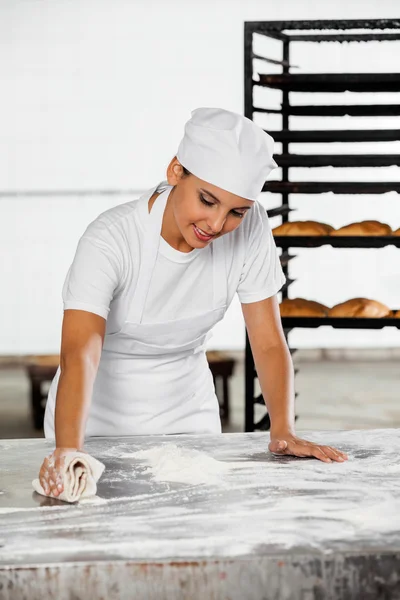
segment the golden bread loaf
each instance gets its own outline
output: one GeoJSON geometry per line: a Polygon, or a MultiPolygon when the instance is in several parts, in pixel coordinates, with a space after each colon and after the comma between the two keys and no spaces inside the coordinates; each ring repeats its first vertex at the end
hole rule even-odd
{"type": "Polygon", "coordinates": [[[369,318],[382,318],[392,316],[392,311],[385,305],[377,301],[364,298],[354,298],[336,305],[329,310],[328,317],[346,317],[369,318]]]}
{"type": "Polygon", "coordinates": [[[394,236],[400,236],[400,228],[395,230],[394,230],[392,234],[394,236]]]}
{"type": "Polygon", "coordinates": [[[294,299],[284,299],[280,304],[280,313],[282,317],[326,317],[329,311],[328,307],[315,301],[313,301],[301,298],[296,298],[294,299]]]}
{"type": "Polygon", "coordinates": [[[392,235],[392,230],[389,225],[372,220],[368,220],[366,221],[358,222],[347,225],[335,230],[330,234],[333,236],[385,236],[392,235]]]}
{"type": "Polygon", "coordinates": [[[393,314],[393,317],[396,318],[400,318],[400,310],[397,310],[399,311],[395,311],[393,314]]]}
{"type": "Polygon", "coordinates": [[[330,235],[334,228],[327,224],[309,220],[307,221],[297,221],[287,222],[273,229],[272,232],[274,236],[325,236],[330,235]]]}

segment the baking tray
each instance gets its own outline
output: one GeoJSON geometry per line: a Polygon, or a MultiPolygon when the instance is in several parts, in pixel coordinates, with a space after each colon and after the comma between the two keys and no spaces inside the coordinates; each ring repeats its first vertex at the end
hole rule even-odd
{"type": "Polygon", "coordinates": [[[314,248],[329,245],[336,248],[382,248],[391,245],[400,248],[400,236],[342,236],[338,237],[334,236],[274,236],[276,246],[285,249],[293,247],[303,247],[314,248]]]}
{"type": "Polygon", "coordinates": [[[298,182],[286,181],[276,181],[267,181],[262,188],[263,192],[286,194],[318,194],[331,192],[335,194],[382,194],[394,191],[400,194],[400,183],[395,181],[365,182],[350,182],[334,181],[332,182],[318,181],[307,182],[303,181],[298,182]]]}
{"type": "Polygon", "coordinates": [[[398,92],[400,87],[400,73],[387,73],[379,72],[377,73],[312,73],[294,74],[290,73],[270,74],[259,74],[259,80],[258,85],[274,89],[284,90],[289,92],[324,92],[337,93],[346,91],[359,92],[398,92]]]}
{"type": "Polygon", "coordinates": [[[400,318],[392,318],[388,317],[382,318],[354,318],[350,317],[344,318],[320,317],[283,317],[281,318],[283,329],[302,328],[317,328],[323,326],[330,326],[336,329],[381,329],[385,327],[393,327],[400,328],[400,318]]]}

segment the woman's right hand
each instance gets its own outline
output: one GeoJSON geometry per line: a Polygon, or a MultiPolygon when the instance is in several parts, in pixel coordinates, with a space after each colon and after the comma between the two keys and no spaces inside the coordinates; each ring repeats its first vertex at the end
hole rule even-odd
{"type": "Polygon", "coordinates": [[[78,451],[78,448],[56,448],[52,453],[45,458],[40,469],[39,476],[39,481],[46,495],[52,495],[57,498],[63,491],[63,469],[65,461],[65,456],[70,452],[78,451]]]}

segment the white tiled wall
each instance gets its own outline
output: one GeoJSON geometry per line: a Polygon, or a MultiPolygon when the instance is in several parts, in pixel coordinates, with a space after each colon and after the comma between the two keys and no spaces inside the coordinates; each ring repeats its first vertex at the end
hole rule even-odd
{"type": "MultiPolygon", "coordinates": [[[[132,190],[135,197],[164,178],[166,166],[175,153],[191,110],[199,106],[219,106],[242,113],[243,109],[243,21],[250,20],[324,18],[380,18],[397,16],[397,2],[390,0],[334,3],[288,0],[278,3],[267,0],[180,0],[95,0],[16,0],[0,3],[0,194],[0,355],[58,351],[62,311],[60,290],[78,240],[86,225],[104,210],[133,196],[7,196],[14,191],[132,190]]],[[[299,249],[290,269],[297,280],[290,293],[332,304],[353,296],[368,295],[400,309],[400,252],[391,248],[375,251],[319,249],[315,250],[299,249]]],[[[338,226],[359,218],[375,218],[400,227],[400,202],[396,194],[368,198],[336,197],[329,195],[293,198],[296,219],[314,218],[338,226]]],[[[399,43],[388,52],[379,44],[353,49],[347,43],[332,55],[333,46],[296,44],[291,59],[301,70],[398,70],[399,43]]],[[[398,346],[400,333],[392,330],[369,332],[333,331],[323,328],[312,331],[293,331],[291,341],[297,347],[398,346]]],[[[224,321],[217,326],[209,347],[239,349],[244,346],[244,329],[239,302],[234,302],[224,321]]],[[[330,169],[293,170],[291,177],[301,180],[337,178],[399,180],[398,168],[337,173],[330,169]]],[[[291,127],[400,127],[397,120],[367,120],[293,121],[291,127]]],[[[263,195],[261,200],[266,207],[273,207],[278,197],[263,195]]],[[[263,118],[259,124],[269,128],[279,127],[277,120],[263,118]]],[[[357,150],[348,144],[345,151],[381,151],[367,144],[357,150]]],[[[278,46],[273,43],[266,51],[277,56],[278,46]]],[[[400,152],[397,142],[387,146],[392,152],[400,152]]],[[[378,101],[392,101],[386,93],[378,101]]],[[[328,150],[341,152],[340,144],[328,150]]],[[[328,151],[325,145],[312,150],[328,151]]],[[[277,96],[271,91],[270,102],[277,96]]],[[[348,101],[359,101],[350,95],[348,101]]]]}

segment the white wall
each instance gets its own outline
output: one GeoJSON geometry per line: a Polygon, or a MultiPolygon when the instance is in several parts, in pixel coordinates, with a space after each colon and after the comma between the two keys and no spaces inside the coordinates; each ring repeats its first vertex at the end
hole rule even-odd
{"type": "MultiPolygon", "coordinates": [[[[0,5],[0,133],[0,238],[1,268],[0,354],[58,352],[62,314],[61,287],[79,237],[89,222],[105,209],[130,199],[133,195],[13,196],[6,192],[86,190],[131,190],[134,197],[164,178],[167,164],[176,151],[191,110],[199,106],[219,106],[243,113],[243,22],[249,20],[327,18],[381,18],[397,17],[396,0],[318,2],[290,0],[278,3],[267,0],[206,0],[185,2],[177,0],[95,0],[4,0],[0,5]]],[[[315,250],[299,249],[291,268],[297,280],[290,293],[333,304],[353,296],[366,295],[400,308],[399,289],[400,253],[392,248],[360,251],[325,248],[315,250]]],[[[378,70],[399,71],[399,43],[386,48],[381,44],[343,46],[295,44],[291,60],[301,67],[297,72],[378,70]]],[[[397,194],[355,198],[329,195],[292,198],[299,219],[314,218],[337,226],[361,218],[375,218],[400,227],[400,206],[397,194]]],[[[298,347],[373,346],[398,346],[400,334],[397,330],[355,332],[324,329],[294,331],[290,342],[298,347]]],[[[209,347],[239,349],[244,347],[244,329],[239,302],[235,302],[223,322],[216,327],[209,347]]],[[[293,170],[291,179],[399,179],[398,168],[370,170],[293,170]]],[[[343,119],[291,121],[294,128],[400,127],[397,119],[343,119]]],[[[279,44],[259,41],[261,51],[278,56],[279,44]]],[[[278,102],[277,92],[261,91],[258,101],[278,102]]],[[[362,148],[346,144],[346,152],[379,151],[365,143],[362,148]]],[[[262,202],[267,207],[275,206],[279,198],[263,193],[262,202]]],[[[258,124],[278,129],[277,120],[262,118],[258,124]]],[[[380,151],[400,152],[398,142],[385,145],[380,151]]],[[[343,152],[339,145],[329,145],[329,151],[343,152]]],[[[390,102],[389,95],[382,95],[377,101],[390,102]]],[[[357,102],[355,95],[347,94],[350,102],[357,102]]],[[[327,100],[340,102],[339,95],[327,100]]],[[[326,145],[312,149],[326,151],[326,145]]],[[[267,69],[259,62],[260,72],[267,69]]]]}

